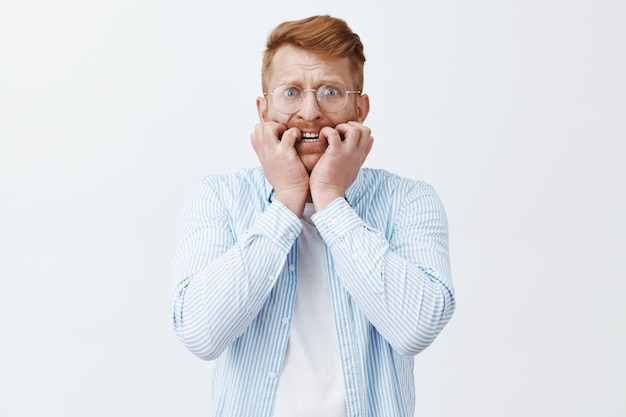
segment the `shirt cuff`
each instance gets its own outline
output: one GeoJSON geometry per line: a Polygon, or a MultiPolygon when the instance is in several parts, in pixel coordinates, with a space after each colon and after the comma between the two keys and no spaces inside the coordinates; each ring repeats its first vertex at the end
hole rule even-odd
{"type": "Polygon", "coordinates": [[[251,234],[263,235],[275,243],[286,252],[290,250],[294,242],[299,235],[302,229],[302,224],[299,218],[280,201],[274,200],[257,220],[252,230],[250,230],[251,234]]]}
{"type": "Polygon", "coordinates": [[[359,227],[365,226],[365,224],[344,198],[337,198],[330,203],[326,208],[312,215],[311,219],[317,228],[321,236],[329,247],[341,239],[353,230],[359,227]]]}

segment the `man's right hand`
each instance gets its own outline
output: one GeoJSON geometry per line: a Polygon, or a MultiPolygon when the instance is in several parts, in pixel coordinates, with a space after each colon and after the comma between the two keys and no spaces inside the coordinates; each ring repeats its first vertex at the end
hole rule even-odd
{"type": "Polygon", "coordinates": [[[256,125],[254,132],[250,135],[252,145],[258,157],[267,179],[274,189],[274,197],[286,206],[299,217],[303,215],[305,203],[309,194],[309,175],[297,153],[295,147],[296,140],[302,135],[298,128],[288,128],[283,124],[275,122],[263,122],[256,125]]]}

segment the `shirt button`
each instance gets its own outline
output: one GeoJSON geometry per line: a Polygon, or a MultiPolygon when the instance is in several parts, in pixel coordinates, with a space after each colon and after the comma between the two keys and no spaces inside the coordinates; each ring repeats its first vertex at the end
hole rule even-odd
{"type": "Polygon", "coordinates": [[[271,371],[268,373],[268,377],[271,379],[275,379],[277,378],[277,374],[275,372],[271,371]]]}
{"type": "Polygon", "coordinates": [[[269,281],[273,281],[275,280],[275,276],[273,275],[269,275],[268,278],[269,281]]]}
{"type": "Polygon", "coordinates": [[[291,266],[290,264],[288,268],[291,272],[295,271],[295,267],[292,263],[291,266]]]}
{"type": "Polygon", "coordinates": [[[283,319],[282,317],[282,322],[285,326],[286,325],[289,323],[289,318],[285,317],[283,319]]]}
{"type": "Polygon", "coordinates": [[[295,235],[293,232],[290,232],[288,235],[288,236],[290,240],[294,240],[296,236],[295,235]]]}
{"type": "Polygon", "coordinates": [[[336,225],[338,222],[337,218],[332,218],[330,222],[331,224],[332,225],[336,225]]]}

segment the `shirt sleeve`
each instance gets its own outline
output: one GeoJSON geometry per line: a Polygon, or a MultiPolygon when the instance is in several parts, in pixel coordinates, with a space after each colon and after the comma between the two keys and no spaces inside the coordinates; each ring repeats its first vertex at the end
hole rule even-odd
{"type": "Polygon", "coordinates": [[[278,200],[273,202],[250,218],[248,230],[238,238],[231,212],[234,208],[225,203],[222,195],[217,190],[224,185],[205,179],[193,192],[185,208],[174,266],[174,277],[171,306],[174,331],[185,347],[200,358],[208,360],[214,359],[237,338],[241,335],[258,314],[281,272],[289,252],[301,230],[302,226],[298,218],[278,200]]]}
{"type": "Polygon", "coordinates": [[[404,355],[415,355],[430,345],[451,318],[455,308],[454,292],[450,275],[447,220],[440,200],[431,186],[419,183],[397,201],[398,206],[388,215],[390,224],[386,225],[386,234],[368,225],[344,199],[336,199],[325,209],[315,214],[312,218],[328,247],[334,267],[344,286],[362,312],[394,349],[404,355]]]}

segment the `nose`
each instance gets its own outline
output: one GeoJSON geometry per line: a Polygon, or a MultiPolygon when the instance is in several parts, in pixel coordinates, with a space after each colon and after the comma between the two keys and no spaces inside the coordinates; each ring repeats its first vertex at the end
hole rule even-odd
{"type": "Polygon", "coordinates": [[[321,109],[317,100],[317,90],[311,89],[306,89],[302,91],[302,102],[300,108],[298,112],[298,116],[306,120],[314,120],[321,117],[321,109]]]}

